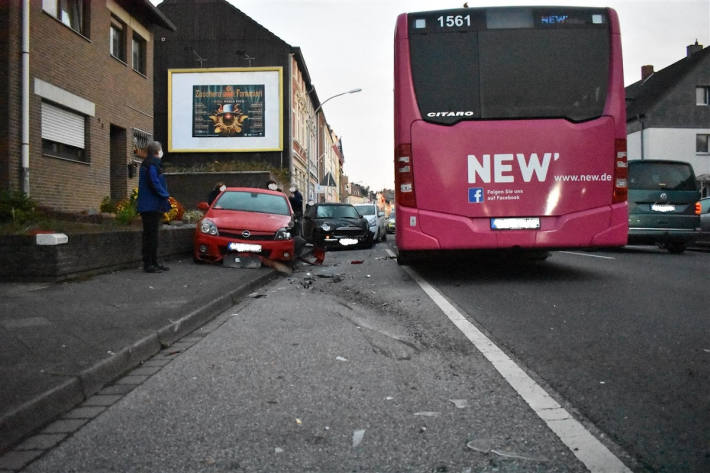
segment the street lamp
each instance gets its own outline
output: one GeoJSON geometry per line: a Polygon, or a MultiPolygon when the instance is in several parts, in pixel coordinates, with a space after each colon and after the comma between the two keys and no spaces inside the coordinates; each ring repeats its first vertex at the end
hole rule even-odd
{"type": "MultiPolygon", "coordinates": [[[[362,88],[357,88],[334,95],[322,101],[318,107],[313,111],[313,116],[308,118],[309,140],[307,151],[307,199],[309,200],[313,199],[313,195],[311,192],[311,176],[310,172],[311,162],[310,155],[311,157],[311,150],[313,146],[313,130],[312,128],[313,122],[317,117],[317,113],[322,109],[323,105],[332,99],[343,95],[361,92],[362,88]]],[[[318,136],[318,124],[316,121],[316,128],[315,133],[317,139],[318,136]]]]}

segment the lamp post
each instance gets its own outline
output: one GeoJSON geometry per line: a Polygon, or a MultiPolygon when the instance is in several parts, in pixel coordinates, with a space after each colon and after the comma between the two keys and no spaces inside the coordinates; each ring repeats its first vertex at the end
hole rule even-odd
{"type": "MultiPolygon", "coordinates": [[[[321,102],[319,106],[313,111],[313,116],[308,118],[309,141],[307,149],[307,200],[312,200],[314,197],[311,191],[311,176],[310,172],[311,164],[311,153],[313,146],[313,121],[317,119],[317,114],[321,109],[325,103],[335,98],[343,95],[361,92],[362,88],[357,88],[334,95],[321,102]]],[[[316,120],[315,127],[315,136],[318,137],[318,124],[316,120]]],[[[317,174],[317,167],[316,172],[317,174]]]]}

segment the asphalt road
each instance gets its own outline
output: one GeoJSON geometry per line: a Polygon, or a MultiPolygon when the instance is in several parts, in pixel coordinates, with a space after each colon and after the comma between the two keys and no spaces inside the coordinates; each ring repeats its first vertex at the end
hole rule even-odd
{"type": "Polygon", "coordinates": [[[500,346],[546,383],[568,403],[637,459],[645,470],[657,472],[709,472],[710,468],[710,307],[709,283],[710,253],[689,251],[681,255],[672,255],[652,247],[628,247],[614,252],[556,252],[545,263],[527,264],[490,258],[417,265],[416,270],[455,303],[500,346]]]}
{"type": "Polygon", "coordinates": [[[372,250],[328,252],[325,267],[304,269],[265,288],[248,300],[222,314],[214,323],[185,340],[181,347],[172,347],[62,419],[68,422],[103,404],[110,404],[73,434],[23,471],[29,472],[321,472],[328,473],[373,472],[529,473],[538,472],[582,473],[586,470],[576,457],[537,416],[385,251],[386,245],[379,244],[372,250]]]}
{"type": "Polygon", "coordinates": [[[413,275],[421,276],[504,351],[634,472],[709,472],[710,353],[707,286],[710,253],[690,252],[678,256],[650,248],[633,248],[612,252],[558,252],[545,262],[533,263],[494,257],[449,260],[415,265],[409,274],[387,255],[388,243],[369,250],[328,252],[324,268],[304,268],[274,283],[221,315],[216,321],[160,355],[60,420],[65,423],[91,412],[91,420],[23,471],[28,472],[189,472],[193,471],[244,472],[580,472],[587,471],[575,452],[562,442],[418,285],[413,275]]]}

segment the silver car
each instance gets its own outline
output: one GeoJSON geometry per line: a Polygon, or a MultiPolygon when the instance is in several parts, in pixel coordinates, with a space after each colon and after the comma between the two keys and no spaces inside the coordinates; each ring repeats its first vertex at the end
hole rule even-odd
{"type": "Polygon", "coordinates": [[[696,241],[696,245],[710,246],[710,197],[706,197],[700,200],[701,210],[700,221],[701,231],[699,237],[696,241]]]}
{"type": "Polygon", "coordinates": [[[373,241],[385,241],[387,237],[385,222],[384,211],[378,209],[374,203],[370,203],[366,204],[355,204],[354,206],[357,210],[359,214],[367,220],[371,236],[373,241]]]}

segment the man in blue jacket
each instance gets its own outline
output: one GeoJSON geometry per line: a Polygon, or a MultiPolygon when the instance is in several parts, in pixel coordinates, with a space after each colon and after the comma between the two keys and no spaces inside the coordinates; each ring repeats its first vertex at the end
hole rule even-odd
{"type": "Polygon", "coordinates": [[[157,262],[159,229],[163,213],[170,210],[169,194],[163,173],[161,160],[163,156],[162,145],[156,141],[152,141],[147,148],[147,155],[140,167],[137,206],[137,210],[141,215],[143,226],[143,242],[142,251],[144,267],[144,272],[155,273],[168,270],[169,268],[157,262]]]}

